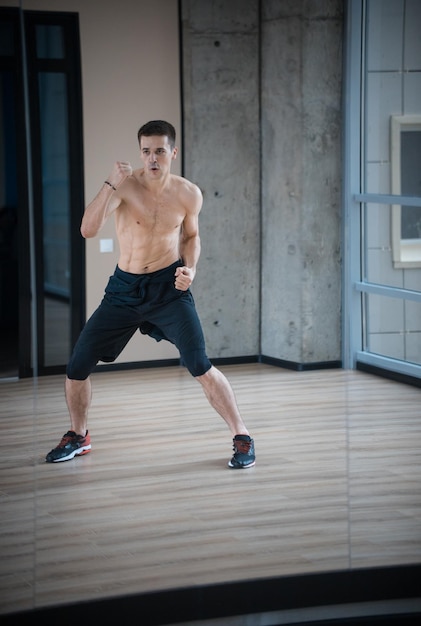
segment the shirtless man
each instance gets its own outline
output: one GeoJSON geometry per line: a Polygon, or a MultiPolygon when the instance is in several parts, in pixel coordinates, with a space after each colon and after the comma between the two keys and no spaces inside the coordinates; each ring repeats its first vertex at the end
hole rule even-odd
{"type": "Polygon", "coordinates": [[[239,412],[231,386],[225,376],[211,364],[206,354],[203,333],[190,290],[195,274],[200,252],[198,217],[202,206],[202,194],[198,187],[187,180],[171,173],[171,163],[176,158],[175,131],[172,125],[163,121],[151,121],[138,131],[142,169],[133,170],[129,162],[123,161],[116,162],[109,176],[94,199],[86,208],[81,225],[81,235],[86,238],[95,237],[110,215],[114,214],[120,254],[115,273],[110,277],[103,300],[86,324],[76,344],[67,367],[65,386],[66,399],[70,417],[70,429],[55,448],[47,454],[46,461],[51,463],[65,461],[90,452],[91,442],[87,424],[91,395],[90,374],[99,361],[113,362],[137,330],[158,340],[164,339],[173,343],[179,350],[182,363],[201,384],[209,402],[225,421],[232,433],[234,453],[227,466],[236,469],[250,468],[255,464],[254,444],[239,412]]]}

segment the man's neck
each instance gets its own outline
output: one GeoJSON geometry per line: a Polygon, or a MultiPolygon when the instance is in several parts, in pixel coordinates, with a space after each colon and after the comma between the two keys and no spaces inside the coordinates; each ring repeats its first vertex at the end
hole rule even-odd
{"type": "Polygon", "coordinates": [[[139,176],[140,180],[147,190],[155,194],[159,194],[163,192],[168,186],[171,178],[171,173],[169,172],[161,178],[157,179],[147,176],[145,170],[141,170],[139,176]]]}

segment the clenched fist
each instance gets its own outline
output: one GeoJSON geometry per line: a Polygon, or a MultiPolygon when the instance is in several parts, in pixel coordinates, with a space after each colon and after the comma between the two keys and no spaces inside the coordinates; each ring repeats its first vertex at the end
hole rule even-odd
{"type": "Polygon", "coordinates": [[[111,183],[113,187],[117,188],[126,178],[132,175],[133,171],[131,164],[127,161],[117,161],[114,165],[113,169],[109,176],[107,180],[111,183]]]}
{"type": "Polygon", "coordinates": [[[180,290],[185,291],[189,288],[192,283],[194,276],[194,272],[189,268],[184,266],[182,267],[177,267],[175,273],[175,285],[176,289],[180,290]]]}

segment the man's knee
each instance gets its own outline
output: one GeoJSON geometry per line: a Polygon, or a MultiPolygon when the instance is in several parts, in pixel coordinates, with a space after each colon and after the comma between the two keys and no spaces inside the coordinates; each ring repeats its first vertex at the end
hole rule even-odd
{"type": "Polygon", "coordinates": [[[69,381],[81,381],[85,380],[89,377],[89,373],[87,374],[84,372],[75,368],[71,368],[67,367],[66,370],[66,376],[69,381]]]}
{"type": "Polygon", "coordinates": [[[86,360],[77,359],[73,357],[69,361],[66,368],[66,375],[69,380],[73,380],[82,381],[87,379],[96,365],[96,361],[94,364],[92,361],[86,360]]]}
{"type": "Polygon", "coordinates": [[[199,374],[199,375],[195,377],[198,382],[205,387],[209,384],[211,384],[218,372],[214,365],[211,365],[203,374],[199,374]]]}
{"type": "Polygon", "coordinates": [[[211,369],[212,365],[206,354],[204,350],[197,350],[184,353],[181,358],[182,365],[184,365],[188,370],[193,377],[199,377],[203,375],[211,369]]]}

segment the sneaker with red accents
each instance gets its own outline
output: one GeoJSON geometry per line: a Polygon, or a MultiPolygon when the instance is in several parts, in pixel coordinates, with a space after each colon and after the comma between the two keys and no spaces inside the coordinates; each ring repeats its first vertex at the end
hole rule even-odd
{"type": "Polygon", "coordinates": [[[228,463],[228,467],[235,469],[244,469],[252,467],[255,465],[255,457],[254,440],[247,435],[236,435],[233,440],[233,446],[234,454],[232,458],[228,463]]]}
{"type": "Polygon", "coordinates": [[[70,460],[76,456],[80,456],[89,453],[91,449],[91,442],[89,432],[87,431],[85,436],[78,435],[73,431],[68,431],[62,438],[58,446],[49,452],[46,457],[46,462],[52,463],[70,460]]]}

